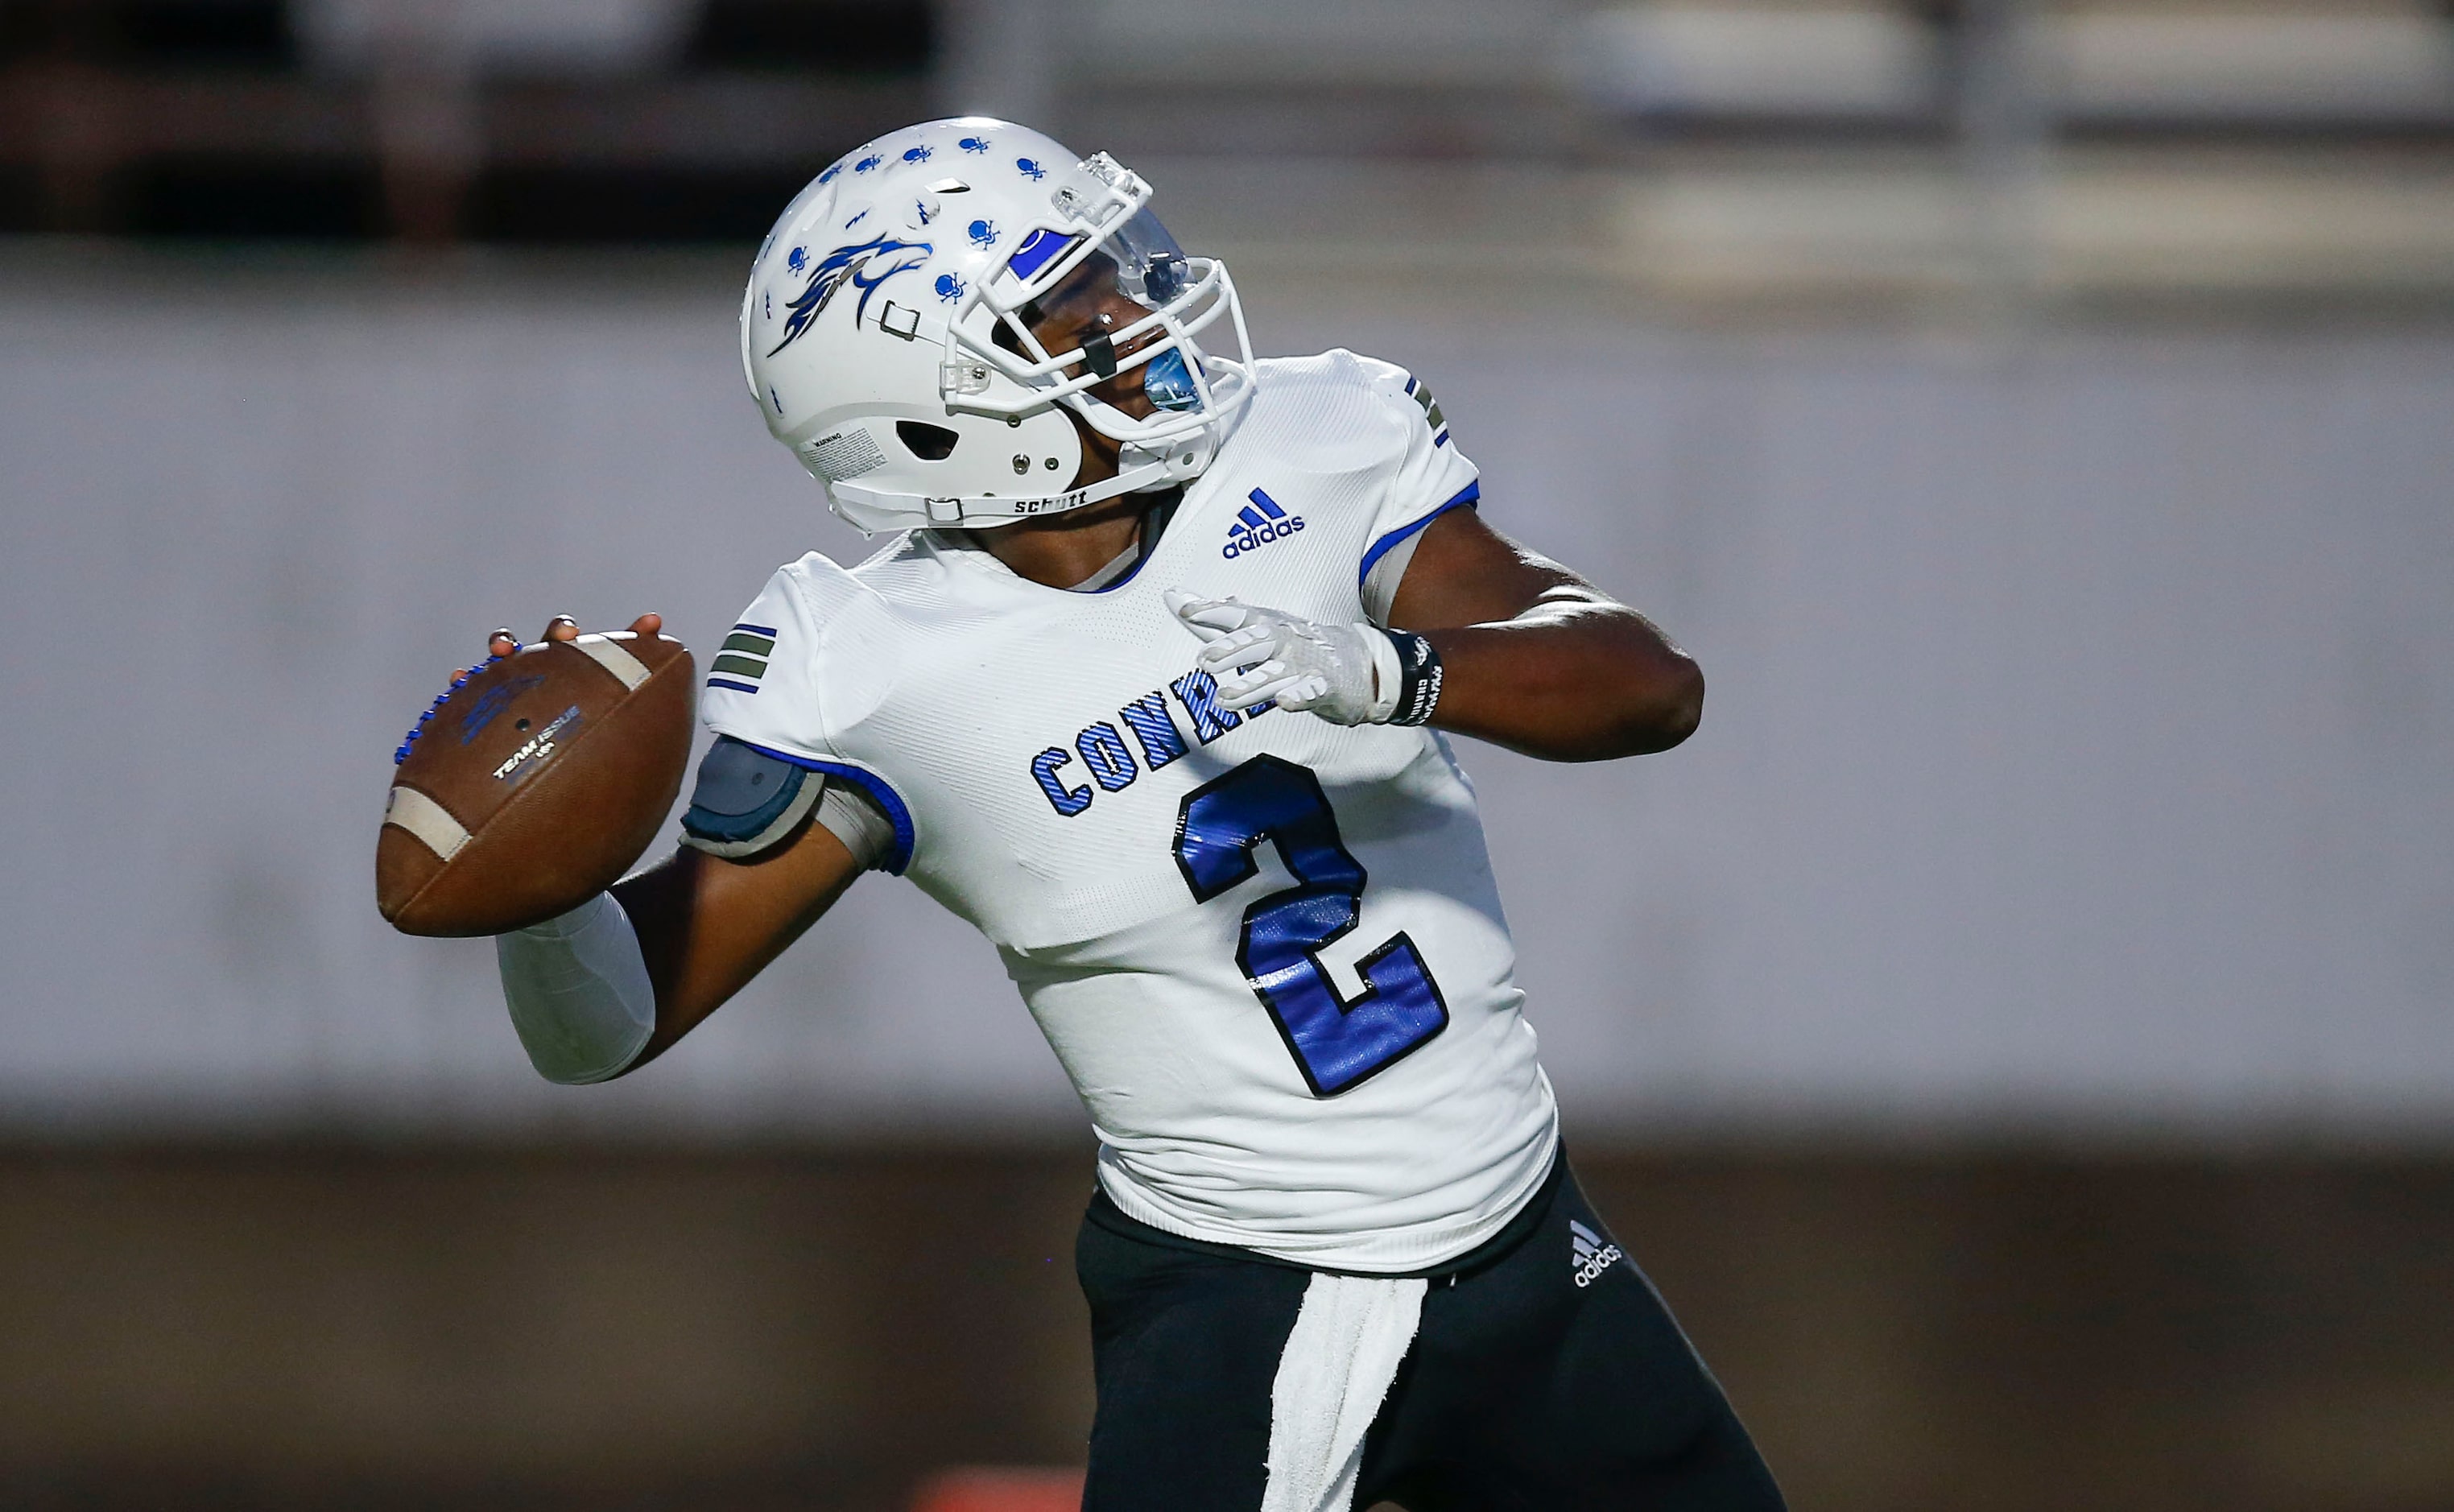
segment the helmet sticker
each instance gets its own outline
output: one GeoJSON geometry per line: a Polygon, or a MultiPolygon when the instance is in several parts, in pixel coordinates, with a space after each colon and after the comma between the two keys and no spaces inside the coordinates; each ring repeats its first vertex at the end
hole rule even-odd
{"type": "Polygon", "coordinates": [[[805,247],[795,246],[787,255],[787,265],[791,271],[797,273],[805,271],[807,262],[807,251],[805,247]]]}
{"type": "Polygon", "coordinates": [[[879,167],[884,160],[882,156],[873,153],[855,163],[853,171],[856,173],[866,173],[879,167]]]}
{"type": "Polygon", "coordinates": [[[963,296],[966,287],[963,279],[955,273],[948,272],[937,275],[934,287],[940,301],[951,303],[957,301],[963,296]]]}
{"type": "Polygon", "coordinates": [[[1026,282],[1042,269],[1071,250],[1082,239],[1078,236],[1039,228],[1032,231],[1023,240],[1008,262],[1008,270],[1016,278],[1026,282]]]}
{"type": "Polygon", "coordinates": [[[1046,171],[1042,165],[1030,157],[1018,157],[1016,161],[1016,167],[1025,177],[1035,181],[1042,180],[1046,175],[1046,171]]]}
{"type": "Polygon", "coordinates": [[[929,161],[933,154],[932,149],[924,145],[909,149],[900,155],[905,163],[917,163],[929,161]]]}
{"type": "Polygon", "coordinates": [[[983,154],[991,151],[991,144],[988,139],[975,135],[961,137],[956,146],[965,153],[983,154]]]}
{"type": "Polygon", "coordinates": [[[848,282],[862,292],[854,318],[859,320],[874,291],[892,276],[919,268],[934,252],[930,243],[905,242],[882,236],[866,243],[838,248],[811,267],[808,286],[788,303],[791,312],[782,339],[767,354],[773,357],[807,332],[838,290],[848,282]],[[874,262],[884,264],[874,274],[866,272],[874,262]]]}
{"type": "Polygon", "coordinates": [[[817,182],[823,184],[830,182],[841,172],[845,165],[840,159],[820,172],[817,182]]]}
{"type": "Polygon", "coordinates": [[[967,237],[974,246],[984,250],[993,248],[997,239],[997,231],[994,222],[986,219],[974,219],[967,227],[967,237]]]}

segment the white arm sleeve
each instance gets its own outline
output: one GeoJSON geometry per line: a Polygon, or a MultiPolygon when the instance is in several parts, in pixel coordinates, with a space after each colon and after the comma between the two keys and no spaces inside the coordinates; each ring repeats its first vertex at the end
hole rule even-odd
{"type": "Polygon", "coordinates": [[[601,894],[563,917],[495,937],[503,989],[513,1025],[537,1072],[550,1081],[583,1085],[611,1079],[629,1067],[652,1038],[655,1020],[654,992],[634,927],[620,905],[610,894],[601,894]]]}

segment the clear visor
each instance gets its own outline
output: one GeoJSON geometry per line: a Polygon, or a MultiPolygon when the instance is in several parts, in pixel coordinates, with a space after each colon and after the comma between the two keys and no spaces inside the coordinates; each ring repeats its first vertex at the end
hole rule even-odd
{"type": "MultiPolygon", "coordinates": [[[[1188,260],[1178,243],[1148,208],[1137,211],[1092,254],[1115,265],[1116,290],[1146,309],[1156,311],[1175,300],[1186,288],[1188,260]]],[[[1090,238],[1086,235],[1036,228],[1022,242],[1009,259],[1005,270],[1019,283],[1038,293],[1060,280],[1046,275],[1090,238]]]]}
{"type": "Polygon", "coordinates": [[[1146,208],[1136,212],[1108,241],[1105,248],[1117,267],[1116,280],[1119,292],[1150,311],[1161,309],[1182,294],[1187,283],[1187,255],[1157,216],[1146,208]]]}

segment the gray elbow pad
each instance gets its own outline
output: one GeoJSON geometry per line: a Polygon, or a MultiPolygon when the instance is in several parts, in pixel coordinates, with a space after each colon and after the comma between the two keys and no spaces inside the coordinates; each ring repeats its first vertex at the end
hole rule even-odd
{"type": "Polygon", "coordinates": [[[874,866],[893,843],[893,826],[873,800],[852,784],[829,781],[825,775],[730,736],[719,736],[702,760],[690,805],[682,819],[685,844],[730,860],[753,858],[790,838],[814,813],[817,821],[835,835],[864,868],[874,866]]]}

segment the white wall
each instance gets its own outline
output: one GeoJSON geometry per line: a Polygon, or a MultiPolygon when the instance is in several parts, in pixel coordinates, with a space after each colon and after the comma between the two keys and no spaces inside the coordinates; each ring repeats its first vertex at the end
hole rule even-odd
{"type": "MultiPolygon", "coordinates": [[[[1269,348],[1348,342],[1409,363],[1433,384],[1485,479],[1488,516],[1652,611],[1700,657],[1713,686],[1704,731],[1674,755],[1599,768],[1551,768],[1470,745],[1548,1062],[1580,1126],[2181,1129],[2454,1132],[2454,334],[2097,329],[1954,341],[1886,332],[1708,334],[1575,312],[1369,312],[1263,267],[1243,277],[1269,348]]],[[[811,546],[857,553],[741,394],[730,333],[733,262],[631,264],[588,252],[459,275],[364,264],[42,260],[0,258],[0,589],[10,618],[0,728],[0,1122],[31,1129],[337,1124],[380,1130],[861,1131],[1073,1127],[1073,1099],[985,945],[899,880],[872,878],[743,1000],[640,1079],[575,1092],[534,1081],[493,998],[490,946],[395,937],[371,905],[371,846],[392,746],[452,665],[503,620],[528,634],[555,610],[609,624],[654,606],[694,645],[709,645],[775,562],[811,546]]]]}

